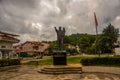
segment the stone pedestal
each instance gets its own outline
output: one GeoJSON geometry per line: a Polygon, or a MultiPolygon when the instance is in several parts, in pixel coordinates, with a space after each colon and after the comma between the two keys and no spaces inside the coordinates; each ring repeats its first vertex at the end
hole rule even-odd
{"type": "Polygon", "coordinates": [[[67,56],[66,51],[60,50],[55,50],[57,51],[53,51],[53,65],[67,65],[67,56]]]}

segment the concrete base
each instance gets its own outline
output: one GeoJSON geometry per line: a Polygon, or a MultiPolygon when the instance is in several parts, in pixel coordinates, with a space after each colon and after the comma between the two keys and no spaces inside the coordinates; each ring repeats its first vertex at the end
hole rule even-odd
{"type": "Polygon", "coordinates": [[[82,73],[82,67],[79,63],[79,65],[72,64],[72,65],[67,64],[69,65],[61,65],[57,66],[59,65],[56,66],[52,65],[54,66],[49,66],[45,67],[37,72],[40,72],[38,73],[51,74],[78,74],[82,73]]]}
{"type": "Polygon", "coordinates": [[[62,51],[58,50],[55,50],[57,51],[53,51],[53,65],[67,65],[67,56],[66,51],[60,50],[62,51]]]}

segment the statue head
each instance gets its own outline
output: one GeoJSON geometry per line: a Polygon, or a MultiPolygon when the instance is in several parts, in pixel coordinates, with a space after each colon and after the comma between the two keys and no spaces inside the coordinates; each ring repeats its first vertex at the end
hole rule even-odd
{"type": "Polygon", "coordinates": [[[59,27],[59,30],[61,30],[61,27],[59,27]]]}

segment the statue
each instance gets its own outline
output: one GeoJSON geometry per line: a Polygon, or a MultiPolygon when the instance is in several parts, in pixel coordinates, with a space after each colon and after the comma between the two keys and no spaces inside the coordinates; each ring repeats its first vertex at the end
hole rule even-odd
{"type": "Polygon", "coordinates": [[[63,27],[64,28],[60,27],[57,29],[55,26],[55,30],[57,34],[58,50],[54,50],[53,53],[53,64],[56,65],[67,65],[67,56],[66,58],[67,54],[65,50],[63,50],[63,38],[65,35],[65,28],[63,27]]]}
{"type": "Polygon", "coordinates": [[[55,30],[57,34],[57,36],[58,48],[60,50],[62,50],[63,42],[63,38],[65,35],[65,28],[61,29],[61,28],[60,26],[58,31],[56,27],[55,26],[55,30]]]}

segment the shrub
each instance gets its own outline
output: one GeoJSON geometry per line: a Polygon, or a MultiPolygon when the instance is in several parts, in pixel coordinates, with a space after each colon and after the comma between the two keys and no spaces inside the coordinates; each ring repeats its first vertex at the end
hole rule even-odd
{"type": "Polygon", "coordinates": [[[22,58],[27,57],[34,57],[40,55],[38,53],[34,53],[30,54],[26,52],[21,52],[16,54],[20,55],[18,56],[20,57],[24,57],[22,58]]]}
{"type": "Polygon", "coordinates": [[[67,47],[66,51],[71,54],[78,53],[76,49],[68,48],[67,47]]]}
{"type": "Polygon", "coordinates": [[[82,58],[81,63],[84,65],[89,65],[87,66],[92,65],[90,66],[94,65],[92,66],[97,65],[101,65],[114,66],[120,66],[120,57],[90,57],[88,58],[82,58]]]}
{"type": "Polygon", "coordinates": [[[20,55],[18,56],[21,57],[28,57],[28,54],[25,52],[21,52],[16,54],[20,55]]]}
{"type": "Polygon", "coordinates": [[[20,60],[18,59],[6,59],[4,60],[0,60],[0,67],[8,66],[15,65],[19,65],[20,64],[20,60]]]}

